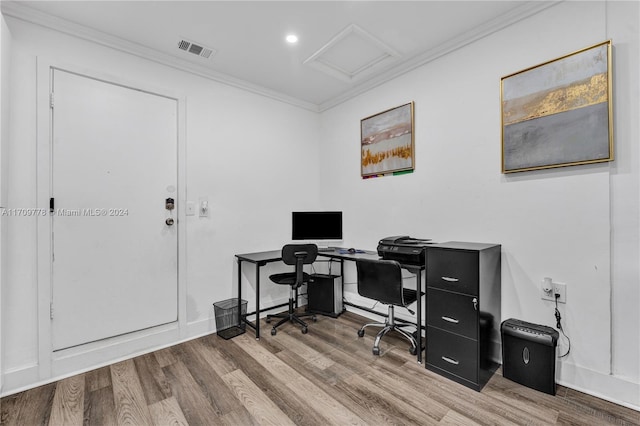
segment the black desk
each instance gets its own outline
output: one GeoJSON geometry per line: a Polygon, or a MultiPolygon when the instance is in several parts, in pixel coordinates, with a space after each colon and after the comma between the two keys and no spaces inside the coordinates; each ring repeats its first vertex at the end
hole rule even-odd
{"type": "MultiPolygon", "coordinates": [[[[272,251],[260,252],[241,254],[236,254],[238,265],[238,299],[241,299],[242,263],[247,262],[254,264],[256,267],[255,277],[256,285],[256,307],[254,312],[248,312],[246,316],[256,315],[255,325],[245,318],[245,322],[255,330],[256,339],[260,339],[260,314],[261,310],[260,305],[260,267],[272,262],[282,261],[281,250],[274,250],[272,251]]],[[[422,360],[422,295],[424,294],[422,290],[422,272],[425,268],[425,265],[401,264],[402,268],[406,269],[416,275],[416,289],[419,293],[420,297],[417,298],[417,309],[416,318],[418,331],[417,334],[417,360],[420,364],[422,360]]],[[[344,249],[337,248],[329,251],[318,251],[318,256],[340,261],[342,281],[344,285],[344,261],[355,261],[362,258],[369,259],[379,259],[377,252],[371,251],[364,251],[364,253],[343,253],[344,249]]],[[[287,306],[289,302],[261,309],[266,310],[287,306]]],[[[362,309],[362,307],[349,303],[349,305],[362,309]]]]}
{"type": "MultiPolygon", "coordinates": [[[[260,314],[260,267],[266,265],[267,263],[281,261],[281,250],[273,250],[273,251],[249,253],[243,254],[236,254],[238,266],[238,299],[241,299],[242,266],[242,262],[248,262],[254,264],[256,268],[255,272],[256,290],[256,307],[254,312],[247,312],[247,317],[254,314],[256,315],[255,325],[253,324],[245,318],[245,323],[255,329],[256,340],[260,338],[260,326],[259,322],[260,314]]],[[[266,310],[272,309],[288,305],[288,302],[286,304],[276,305],[264,309],[266,310]]]]}

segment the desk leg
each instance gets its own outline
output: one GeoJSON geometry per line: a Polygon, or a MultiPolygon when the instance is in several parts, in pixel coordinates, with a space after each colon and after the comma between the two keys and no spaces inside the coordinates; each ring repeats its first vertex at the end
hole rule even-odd
{"type": "Polygon", "coordinates": [[[260,267],[263,265],[257,262],[256,267],[256,305],[255,330],[255,334],[256,340],[260,340],[260,281],[260,267]]]}
{"type": "Polygon", "coordinates": [[[344,294],[345,283],[344,266],[344,260],[340,258],[341,286],[342,291],[341,298],[341,304],[342,308],[341,310],[341,314],[345,312],[346,310],[344,303],[345,299],[344,294]]]}
{"type": "Polygon", "coordinates": [[[238,270],[237,289],[238,298],[240,301],[241,297],[241,280],[242,272],[241,274],[242,268],[241,263],[242,265],[242,260],[238,259],[237,258],[238,270]]]}
{"type": "Polygon", "coordinates": [[[239,321],[244,322],[246,322],[246,315],[244,319],[242,316],[241,309],[240,309],[242,301],[241,279],[242,273],[241,274],[242,268],[242,260],[238,258],[237,260],[238,268],[238,279],[237,298],[237,302],[239,317],[240,315],[239,321]]]}
{"type": "Polygon", "coordinates": [[[417,346],[417,361],[420,365],[422,362],[422,290],[422,274],[420,270],[416,271],[417,283],[417,332],[417,336],[416,340],[417,346]]]}

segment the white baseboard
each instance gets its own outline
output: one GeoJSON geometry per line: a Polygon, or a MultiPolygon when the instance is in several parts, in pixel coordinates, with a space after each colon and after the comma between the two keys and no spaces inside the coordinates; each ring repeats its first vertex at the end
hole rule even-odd
{"type": "Polygon", "coordinates": [[[4,397],[16,393],[48,383],[49,382],[41,382],[39,376],[39,369],[37,364],[32,364],[30,365],[25,365],[18,368],[6,371],[3,375],[3,388],[0,397],[4,397]]]}
{"type": "Polygon", "coordinates": [[[622,378],[594,371],[568,363],[559,363],[557,370],[557,383],[563,386],[597,397],[635,410],[640,411],[640,384],[631,382],[622,378]]]}

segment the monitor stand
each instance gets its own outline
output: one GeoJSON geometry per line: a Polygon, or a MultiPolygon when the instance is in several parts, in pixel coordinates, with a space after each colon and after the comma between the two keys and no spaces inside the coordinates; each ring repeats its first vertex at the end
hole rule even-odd
{"type": "Polygon", "coordinates": [[[341,247],[342,240],[313,240],[292,240],[292,243],[297,244],[306,244],[304,243],[315,244],[318,248],[318,252],[331,252],[335,251],[341,247]]]}

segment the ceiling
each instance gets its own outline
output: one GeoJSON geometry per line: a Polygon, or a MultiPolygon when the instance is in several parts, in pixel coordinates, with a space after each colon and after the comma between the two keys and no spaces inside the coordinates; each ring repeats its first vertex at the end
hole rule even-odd
{"type": "Polygon", "coordinates": [[[315,111],[322,111],[423,64],[557,3],[539,1],[219,1],[2,1],[2,13],[45,26],[127,52],[315,111]],[[206,49],[204,56],[188,52],[192,45],[206,49]],[[300,38],[296,44],[286,43],[285,38],[291,32],[300,38]],[[186,50],[179,49],[180,42],[186,50]]]}

